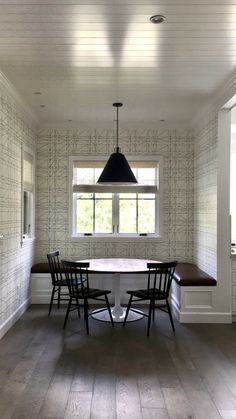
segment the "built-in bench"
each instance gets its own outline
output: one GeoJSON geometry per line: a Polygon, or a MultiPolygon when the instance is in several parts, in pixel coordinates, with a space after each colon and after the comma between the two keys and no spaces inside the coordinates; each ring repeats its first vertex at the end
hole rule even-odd
{"type": "MultiPolygon", "coordinates": [[[[197,322],[202,321],[206,322],[210,319],[209,314],[213,311],[214,303],[214,288],[218,282],[215,279],[192,263],[178,263],[175,271],[174,280],[172,283],[172,291],[171,296],[172,308],[176,316],[180,322],[197,322]]],[[[50,300],[51,290],[51,277],[48,262],[34,264],[31,270],[31,304],[39,303],[48,304],[50,300]]],[[[127,304],[127,299],[126,290],[135,285],[139,288],[143,287],[146,279],[145,275],[128,274],[123,276],[121,283],[121,300],[123,304],[127,304]]],[[[95,287],[112,289],[114,284],[109,275],[93,274],[93,278],[95,282],[95,287]]]]}
{"type": "MultiPolygon", "coordinates": [[[[194,263],[179,263],[178,264],[175,270],[174,279],[179,286],[216,286],[216,280],[205,272],[197,267],[194,263]]],[[[38,263],[33,265],[31,271],[32,274],[36,273],[39,274],[50,274],[49,266],[48,263],[38,263]]]]}
{"type": "Polygon", "coordinates": [[[176,267],[174,275],[174,279],[179,286],[215,286],[217,283],[216,279],[215,279],[211,276],[202,270],[198,268],[196,264],[190,263],[178,263],[177,267],[176,267]]]}
{"type": "Polygon", "coordinates": [[[32,266],[31,270],[31,274],[50,274],[49,264],[46,262],[44,263],[38,263],[32,266]]]}

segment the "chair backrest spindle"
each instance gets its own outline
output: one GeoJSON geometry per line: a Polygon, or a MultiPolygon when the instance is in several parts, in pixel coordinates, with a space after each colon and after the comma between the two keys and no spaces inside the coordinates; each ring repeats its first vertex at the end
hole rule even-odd
{"type": "Polygon", "coordinates": [[[59,251],[52,251],[47,254],[47,257],[49,265],[51,275],[52,283],[53,284],[62,280],[63,280],[62,269],[62,268],[59,257],[59,251]]]}
{"type": "Polygon", "coordinates": [[[173,278],[175,268],[177,264],[177,260],[173,262],[169,262],[161,263],[162,262],[154,263],[148,263],[147,268],[149,269],[148,274],[147,288],[149,296],[153,295],[157,299],[166,299],[168,298],[172,280],[173,278]]]}
{"type": "Polygon", "coordinates": [[[89,288],[89,284],[88,271],[89,263],[87,262],[79,262],[67,261],[63,260],[62,262],[65,274],[69,292],[72,297],[76,297],[78,294],[78,290],[80,290],[82,294],[82,298],[85,296],[86,292],[89,288]]]}

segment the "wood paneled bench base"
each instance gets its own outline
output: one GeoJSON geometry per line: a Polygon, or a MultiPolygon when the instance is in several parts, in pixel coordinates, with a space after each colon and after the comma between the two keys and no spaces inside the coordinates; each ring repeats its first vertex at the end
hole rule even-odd
{"type": "MultiPolygon", "coordinates": [[[[180,322],[220,322],[221,320],[213,316],[214,312],[214,291],[217,281],[212,277],[192,263],[179,263],[176,269],[172,289],[171,300],[173,312],[180,322]]],[[[51,280],[48,263],[43,262],[34,265],[31,270],[31,304],[49,304],[51,292],[51,280]]],[[[122,303],[127,304],[126,290],[129,289],[146,286],[146,275],[130,275],[124,275],[121,282],[122,290],[122,303]]],[[[97,286],[112,289],[112,285],[111,276],[107,275],[98,275],[93,275],[93,280],[97,282],[97,286]]]]}
{"type": "Polygon", "coordinates": [[[181,323],[220,323],[218,322],[227,323],[229,319],[223,315],[220,314],[216,308],[215,294],[214,291],[217,284],[217,280],[205,272],[192,263],[179,263],[176,268],[172,285],[172,308],[174,311],[175,315],[181,323]]]}

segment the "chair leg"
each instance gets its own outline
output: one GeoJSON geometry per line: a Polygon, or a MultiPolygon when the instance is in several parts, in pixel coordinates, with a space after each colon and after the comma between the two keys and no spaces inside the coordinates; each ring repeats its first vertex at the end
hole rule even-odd
{"type": "Polygon", "coordinates": [[[67,322],[71,306],[72,300],[71,296],[70,299],[68,303],[66,314],[64,322],[63,329],[67,328],[66,327],[67,322]]]}
{"type": "Polygon", "coordinates": [[[58,286],[58,295],[57,308],[59,309],[60,308],[60,304],[61,292],[61,288],[62,287],[58,286]]]}
{"type": "Polygon", "coordinates": [[[154,303],[151,299],[150,301],[149,308],[148,319],[147,332],[147,336],[149,336],[150,330],[151,316],[152,314],[153,304],[154,303]]]}
{"type": "Polygon", "coordinates": [[[131,305],[133,296],[131,295],[128,303],[125,316],[123,324],[123,326],[125,326],[129,312],[131,305]]]}
{"type": "Polygon", "coordinates": [[[110,306],[107,295],[105,295],[105,298],[107,307],[111,321],[112,326],[114,326],[114,323],[111,311],[110,306]]]}
{"type": "Polygon", "coordinates": [[[152,319],[154,323],[155,320],[155,302],[154,300],[152,314],[152,319]]]}
{"type": "Polygon", "coordinates": [[[87,335],[89,335],[89,331],[88,316],[88,302],[86,298],[84,301],[84,317],[86,325],[86,329],[87,335]]]}
{"type": "Polygon", "coordinates": [[[78,298],[76,298],[77,307],[78,315],[79,319],[80,317],[80,309],[79,302],[78,298]]]}
{"type": "Polygon", "coordinates": [[[168,300],[166,300],[166,304],[170,320],[173,331],[175,331],[175,329],[172,315],[170,307],[168,300]]]}
{"type": "Polygon", "coordinates": [[[50,316],[52,308],[53,301],[54,299],[55,290],[55,286],[54,284],[52,291],[50,302],[48,316],[50,316]]]}

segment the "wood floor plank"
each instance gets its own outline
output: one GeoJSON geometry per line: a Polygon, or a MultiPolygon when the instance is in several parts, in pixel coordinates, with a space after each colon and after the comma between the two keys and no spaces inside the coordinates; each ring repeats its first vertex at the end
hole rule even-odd
{"type": "Polygon", "coordinates": [[[94,356],[94,352],[93,348],[87,348],[86,346],[85,350],[80,350],[79,354],[78,363],[76,361],[74,374],[71,387],[71,391],[78,392],[93,392],[95,374],[95,370],[97,362],[97,358],[94,356]]]}
{"type": "Polygon", "coordinates": [[[236,410],[236,399],[227,384],[222,375],[216,368],[209,355],[206,359],[200,358],[195,359],[194,362],[209,393],[216,406],[220,410],[236,410]]]}
{"type": "Polygon", "coordinates": [[[167,347],[169,352],[176,371],[179,378],[184,389],[190,390],[202,391],[206,390],[204,383],[200,376],[196,367],[188,352],[183,350],[178,343],[179,342],[167,341],[167,347]]]}
{"type": "Polygon", "coordinates": [[[91,406],[91,419],[116,419],[116,409],[115,386],[115,356],[104,354],[99,360],[99,355],[94,354],[97,360],[97,364],[95,372],[94,389],[91,406]]]}
{"type": "Polygon", "coordinates": [[[142,418],[145,419],[169,419],[169,417],[166,409],[162,409],[148,408],[142,408],[142,418]]]}
{"type": "Polygon", "coordinates": [[[72,378],[64,375],[56,375],[51,382],[44,401],[39,413],[38,417],[40,418],[44,417],[48,418],[57,417],[63,417],[65,412],[68,400],[72,378]]]}
{"type": "Polygon", "coordinates": [[[66,409],[64,418],[67,419],[90,419],[91,404],[92,398],[92,392],[82,392],[74,391],[70,393],[66,409]]]}
{"type": "MultiPolygon", "coordinates": [[[[145,373],[144,365],[147,360],[147,355],[148,351],[146,343],[146,339],[141,338],[140,340],[135,339],[126,341],[127,340],[122,340],[117,349],[116,356],[116,403],[117,419],[123,419],[127,418],[134,419],[141,419],[142,417],[140,393],[138,382],[140,379],[140,385],[143,389],[145,384],[145,377],[143,382],[142,379],[142,373],[145,373]],[[133,355],[138,354],[142,354],[142,359],[133,355]]],[[[143,393],[143,397],[145,401],[145,396],[143,393]]]]}
{"type": "Polygon", "coordinates": [[[194,413],[194,419],[221,419],[221,415],[220,414],[207,391],[200,391],[192,390],[190,389],[186,391],[186,388],[185,390],[189,404],[190,404],[194,413]]]}
{"type": "Polygon", "coordinates": [[[11,418],[12,417],[22,395],[32,374],[34,368],[44,349],[44,345],[36,344],[37,332],[36,333],[36,338],[33,338],[27,349],[23,352],[15,367],[8,376],[4,382],[4,386],[0,392],[0,417],[3,419],[11,418]]]}
{"type": "Polygon", "coordinates": [[[105,324],[91,320],[91,333],[88,337],[85,332],[83,321],[72,315],[67,330],[63,331],[62,327],[65,310],[54,310],[53,315],[48,318],[47,307],[34,306],[30,309],[0,342],[0,419],[7,419],[107,419],[227,419],[236,418],[236,325],[212,325],[210,329],[206,324],[176,324],[176,333],[172,332],[166,315],[159,312],[156,323],[152,327],[150,337],[146,338],[144,322],[136,322],[124,328],[120,324],[112,328],[105,324]]]}
{"type": "Polygon", "coordinates": [[[139,390],[141,407],[154,408],[165,408],[165,404],[158,377],[158,372],[156,368],[152,353],[149,347],[145,350],[147,351],[142,350],[142,357],[137,364],[135,374],[137,377],[138,388],[139,390]]]}
{"type": "Polygon", "coordinates": [[[236,417],[236,410],[220,410],[220,414],[222,419],[235,419],[236,417]]]}
{"type": "Polygon", "coordinates": [[[163,390],[166,406],[168,413],[170,419],[195,419],[193,411],[189,403],[186,395],[182,388],[165,388],[161,389],[163,390]]]}
{"type": "Polygon", "coordinates": [[[167,347],[165,338],[163,336],[159,336],[159,337],[151,342],[151,349],[154,362],[161,388],[175,388],[181,385],[179,377],[176,369],[167,347]]]}
{"type": "Polygon", "coordinates": [[[29,418],[37,416],[43,403],[55,370],[58,361],[59,355],[59,351],[55,348],[50,348],[46,347],[41,357],[32,372],[32,375],[21,396],[16,406],[12,419],[29,418]]]}
{"type": "Polygon", "coordinates": [[[74,358],[70,351],[65,350],[62,354],[58,360],[54,373],[53,377],[51,381],[43,403],[39,412],[39,417],[63,417],[67,404],[73,377],[74,365],[74,358]]]}

